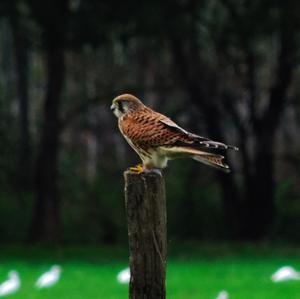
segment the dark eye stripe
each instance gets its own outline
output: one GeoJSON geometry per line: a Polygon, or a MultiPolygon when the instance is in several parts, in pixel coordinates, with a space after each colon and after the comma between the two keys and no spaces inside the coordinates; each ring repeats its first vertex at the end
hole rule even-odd
{"type": "Polygon", "coordinates": [[[123,103],[121,102],[118,103],[119,110],[123,113],[124,113],[124,110],[123,103]]]}

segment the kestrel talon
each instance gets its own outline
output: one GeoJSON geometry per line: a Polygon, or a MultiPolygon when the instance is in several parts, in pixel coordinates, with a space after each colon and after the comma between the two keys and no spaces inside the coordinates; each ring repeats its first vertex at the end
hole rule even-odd
{"type": "Polygon", "coordinates": [[[236,147],[213,141],[207,138],[190,133],[179,126],[169,118],[151,109],[143,104],[139,99],[132,95],[128,94],[122,94],[115,98],[112,103],[111,109],[118,119],[118,125],[121,132],[129,144],[136,152],[144,163],[140,166],[134,168],[138,173],[149,170],[156,169],[162,169],[166,167],[169,160],[188,157],[213,167],[226,171],[230,171],[228,165],[223,162],[224,157],[215,151],[218,150],[225,150],[229,149],[238,150],[236,147]]]}

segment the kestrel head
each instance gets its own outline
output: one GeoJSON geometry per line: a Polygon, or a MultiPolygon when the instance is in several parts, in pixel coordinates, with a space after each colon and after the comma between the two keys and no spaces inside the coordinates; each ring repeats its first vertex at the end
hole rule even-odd
{"type": "Polygon", "coordinates": [[[142,102],[136,97],[130,94],[122,94],[113,99],[111,107],[110,107],[113,112],[118,118],[128,114],[137,110],[143,107],[144,106],[142,102]]]}

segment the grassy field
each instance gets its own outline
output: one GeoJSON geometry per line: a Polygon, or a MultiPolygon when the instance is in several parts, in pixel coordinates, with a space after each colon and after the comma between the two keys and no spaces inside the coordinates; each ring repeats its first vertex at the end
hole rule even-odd
{"type": "MultiPolygon", "coordinates": [[[[167,294],[169,299],[214,299],[220,290],[228,290],[231,299],[300,299],[300,281],[288,282],[275,284],[270,281],[270,275],[278,268],[285,265],[291,265],[300,270],[300,253],[296,248],[292,249],[282,248],[278,249],[263,247],[258,249],[247,246],[213,246],[192,245],[178,247],[171,249],[168,265],[167,294]]],[[[7,272],[12,269],[17,270],[21,276],[22,286],[19,292],[8,297],[13,298],[36,299],[40,298],[71,299],[127,299],[128,286],[119,284],[116,279],[117,273],[126,267],[126,249],[114,248],[99,248],[85,249],[71,248],[62,250],[32,249],[23,249],[19,247],[12,248],[2,248],[0,254],[0,281],[6,279],[7,272]],[[60,264],[63,268],[62,277],[59,283],[50,289],[38,290],[34,288],[34,283],[38,276],[49,268],[54,263],[60,264]]]]}

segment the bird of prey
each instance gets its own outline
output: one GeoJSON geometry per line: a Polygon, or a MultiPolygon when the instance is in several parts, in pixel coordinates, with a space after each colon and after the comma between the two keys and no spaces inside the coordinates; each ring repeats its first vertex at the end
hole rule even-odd
{"type": "Polygon", "coordinates": [[[216,151],[229,149],[238,150],[238,148],[220,142],[216,142],[204,137],[188,132],[179,126],[169,118],[153,110],[146,106],[135,96],[128,94],[122,94],[113,99],[111,109],[118,119],[118,125],[121,132],[131,147],[136,151],[143,163],[129,169],[137,173],[166,168],[168,160],[188,157],[213,167],[229,172],[229,166],[223,161],[225,157],[216,151]]]}

